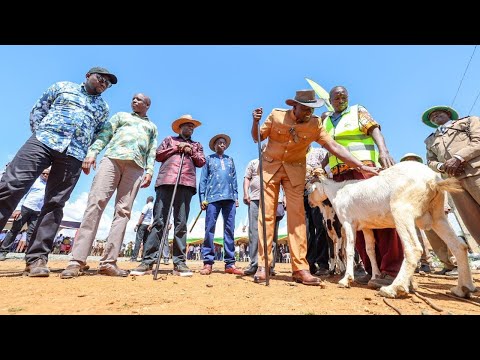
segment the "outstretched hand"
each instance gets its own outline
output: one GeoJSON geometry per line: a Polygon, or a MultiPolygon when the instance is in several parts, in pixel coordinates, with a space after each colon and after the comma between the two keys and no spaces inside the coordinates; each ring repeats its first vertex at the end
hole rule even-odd
{"type": "Polygon", "coordinates": [[[395,161],[389,153],[379,153],[379,162],[382,166],[383,169],[385,169],[395,165],[395,161]]]}
{"type": "Polygon", "coordinates": [[[362,173],[367,174],[379,175],[379,171],[383,170],[377,167],[372,167],[364,165],[361,166],[356,169],[362,173]]]}

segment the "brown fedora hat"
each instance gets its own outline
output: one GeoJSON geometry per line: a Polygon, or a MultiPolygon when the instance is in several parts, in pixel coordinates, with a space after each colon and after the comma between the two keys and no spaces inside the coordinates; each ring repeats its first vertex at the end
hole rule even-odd
{"type": "Polygon", "coordinates": [[[215,152],[215,148],[214,146],[216,141],[220,138],[224,138],[226,141],[226,149],[228,148],[231,142],[231,138],[228,135],[224,134],[218,134],[216,135],[210,139],[209,143],[209,147],[211,150],[215,152]]]}
{"type": "Polygon", "coordinates": [[[298,90],[300,91],[296,91],[296,94],[294,99],[288,99],[285,101],[287,105],[292,106],[296,104],[294,103],[299,103],[306,106],[313,108],[317,108],[323,106],[325,102],[323,99],[316,99],[315,96],[315,91],[313,90],[298,90]]]}
{"type": "Polygon", "coordinates": [[[180,134],[181,131],[180,126],[186,123],[191,123],[193,124],[195,128],[201,125],[201,122],[192,118],[192,116],[188,114],[186,114],[184,115],[172,122],[172,129],[175,133],[180,134]]]}

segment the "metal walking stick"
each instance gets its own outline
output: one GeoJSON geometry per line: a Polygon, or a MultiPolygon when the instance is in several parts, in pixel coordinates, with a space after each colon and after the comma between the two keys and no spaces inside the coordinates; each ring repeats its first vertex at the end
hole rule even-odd
{"type": "Polygon", "coordinates": [[[257,126],[257,131],[258,135],[257,139],[259,158],[260,187],[260,198],[262,217],[263,239],[264,254],[265,262],[266,286],[269,286],[269,281],[270,273],[268,265],[267,241],[266,236],[265,208],[264,192],[263,177],[263,166],[261,145],[260,126],[260,121],[258,121],[257,126]]]}
{"type": "Polygon", "coordinates": [[[177,188],[182,170],[185,153],[182,151],[180,167],[177,176],[169,208],[167,217],[164,221],[164,227],[158,254],[155,271],[154,272],[154,280],[157,280],[157,277],[161,258],[165,244],[165,241],[168,242],[168,223],[170,219],[177,188]]]}

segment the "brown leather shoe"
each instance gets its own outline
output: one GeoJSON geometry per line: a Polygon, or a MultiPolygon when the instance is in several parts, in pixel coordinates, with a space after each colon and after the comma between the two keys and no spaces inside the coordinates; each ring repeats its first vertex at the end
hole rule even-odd
{"type": "Polygon", "coordinates": [[[124,270],[120,269],[117,265],[108,264],[106,267],[100,268],[98,270],[98,274],[102,275],[111,276],[121,277],[125,277],[129,275],[129,271],[124,270]]]}
{"type": "Polygon", "coordinates": [[[39,258],[32,263],[27,265],[24,271],[24,275],[26,275],[32,277],[48,277],[50,272],[47,266],[47,262],[43,259],[39,258]]]}
{"type": "Polygon", "coordinates": [[[320,286],[325,287],[325,285],[321,279],[317,277],[312,276],[308,270],[299,270],[293,272],[292,277],[295,282],[301,283],[305,285],[320,286]]]}
{"type": "Polygon", "coordinates": [[[210,264],[204,264],[203,268],[200,270],[200,274],[203,275],[210,275],[212,272],[212,265],[210,264]]]}
{"type": "Polygon", "coordinates": [[[266,277],[265,268],[266,267],[258,266],[257,270],[254,276],[254,282],[257,283],[261,283],[266,281],[266,277]]]}
{"type": "Polygon", "coordinates": [[[232,265],[225,268],[225,273],[230,274],[239,275],[243,276],[244,274],[243,270],[238,268],[237,269],[235,265],[232,265]]]}
{"type": "Polygon", "coordinates": [[[60,278],[64,279],[68,279],[84,275],[84,272],[89,269],[89,265],[82,266],[79,264],[70,264],[64,269],[60,275],[60,278]]]}

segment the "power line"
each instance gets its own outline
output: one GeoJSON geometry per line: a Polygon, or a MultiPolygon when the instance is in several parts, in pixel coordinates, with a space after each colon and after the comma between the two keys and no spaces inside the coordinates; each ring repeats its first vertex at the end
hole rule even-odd
{"type": "Polygon", "coordinates": [[[472,106],[467,114],[468,115],[470,115],[472,110],[474,107],[480,95],[480,90],[479,93],[478,93],[476,98],[472,106]]]}
{"type": "MultiPolygon", "coordinates": [[[[452,101],[451,105],[452,107],[454,103],[459,92],[461,86],[463,82],[465,76],[470,64],[476,50],[477,46],[476,44],[475,46],[469,61],[467,65],[461,80],[454,98],[452,101]]],[[[477,97],[478,99],[478,96],[477,97]]]]}

